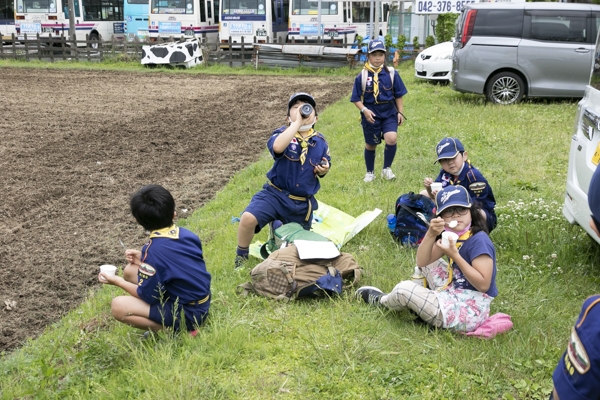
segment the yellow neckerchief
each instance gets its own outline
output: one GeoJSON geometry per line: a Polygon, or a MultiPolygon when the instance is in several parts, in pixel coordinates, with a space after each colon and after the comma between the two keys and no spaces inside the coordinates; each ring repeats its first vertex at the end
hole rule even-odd
{"type": "Polygon", "coordinates": [[[317,133],[312,127],[305,136],[303,136],[298,132],[294,135],[294,139],[295,137],[299,143],[301,147],[301,151],[300,158],[301,164],[305,164],[306,157],[308,150],[308,140],[312,137],[317,135],[317,133]]]}
{"type": "Polygon", "coordinates": [[[141,260],[142,264],[144,262],[147,256],[150,247],[152,243],[151,239],[156,238],[162,238],[179,239],[179,228],[174,223],[172,226],[153,231],[150,233],[149,240],[146,247],[145,252],[141,260]]]}
{"type": "Polygon", "coordinates": [[[376,69],[368,62],[366,62],[364,68],[369,71],[373,73],[373,94],[375,99],[375,103],[377,103],[377,98],[379,94],[379,79],[378,75],[380,71],[381,72],[383,68],[383,64],[379,67],[376,69]]]}
{"type": "Polygon", "coordinates": [[[150,239],[155,238],[163,238],[178,239],[179,237],[179,227],[177,227],[174,223],[172,226],[153,231],[152,231],[150,235],[150,239]]]}
{"type": "MultiPolygon", "coordinates": [[[[445,285],[437,290],[437,291],[441,291],[446,288],[452,283],[453,277],[453,268],[452,266],[454,262],[451,257],[449,260],[448,269],[448,280],[445,285]]],[[[455,245],[458,251],[461,248],[465,241],[471,237],[472,235],[470,228],[469,230],[462,234],[458,239],[455,245]]]]}

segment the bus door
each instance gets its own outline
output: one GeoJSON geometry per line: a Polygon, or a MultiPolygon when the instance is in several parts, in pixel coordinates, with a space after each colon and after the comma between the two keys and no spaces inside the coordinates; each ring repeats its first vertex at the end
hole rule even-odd
{"type": "Polygon", "coordinates": [[[284,20],[287,15],[287,10],[284,9],[284,4],[283,0],[274,0],[274,7],[273,11],[275,18],[274,17],[275,22],[275,26],[273,28],[273,32],[278,32],[286,30],[287,32],[287,22],[284,20]]]}

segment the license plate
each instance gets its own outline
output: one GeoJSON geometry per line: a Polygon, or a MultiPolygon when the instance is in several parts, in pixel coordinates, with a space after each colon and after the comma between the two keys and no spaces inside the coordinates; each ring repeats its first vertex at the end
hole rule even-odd
{"type": "Polygon", "coordinates": [[[594,154],[592,157],[591,161],[594,165],[598,165],[600,162],[600,141],[597,146],[594,154]]]}

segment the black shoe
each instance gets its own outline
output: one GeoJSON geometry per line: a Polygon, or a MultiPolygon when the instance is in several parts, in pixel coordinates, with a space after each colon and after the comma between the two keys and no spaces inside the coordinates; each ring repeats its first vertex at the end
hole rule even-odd
{"type": "Polygon", "coordinates": [[[362,300],[366,303],[370,305],[379,306],[381,297],[384,293],[379,289],[375,287],[369,286],[365,286],[358,289],[355,293],[355,297],[362,300]]]}
{"type": "Polygon", "coordinates": [[[244,267],[245,262],[248,260],[248,257],[240,256],[241,255],[236,255],[234,262],[235,267],[233,268],[236,270],[244,267]]]}

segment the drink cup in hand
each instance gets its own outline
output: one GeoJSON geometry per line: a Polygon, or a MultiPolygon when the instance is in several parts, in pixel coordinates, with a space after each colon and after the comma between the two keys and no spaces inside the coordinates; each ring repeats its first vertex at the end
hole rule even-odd
{"type": "MultiPolygon", "coordinates": [[[[108,276],[114,276],[116,273],[117,267],[113,265],[101,265],[100,268],[100,272],[105,275],[108,276]]],[[[103,281],[105,281],[107,280],[101,277],[100,279],[103,281]]]]}
{"type": "Polygon", "coordinates": [[[442,190],[442,183],[440,182],[432,182],[430,186],[432,192],[436,192],[442,190]]]}
{"type": "Polygon", "coordinates": [[[449,247],[451,245],[451,241],[454,245],[458,239],[459,235],[453,232],[445,231],[443,232],[442,233],[442,240],[441,244],[445,247],[449,247]]]}

